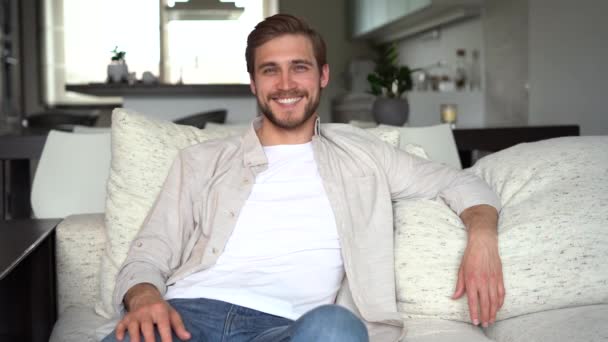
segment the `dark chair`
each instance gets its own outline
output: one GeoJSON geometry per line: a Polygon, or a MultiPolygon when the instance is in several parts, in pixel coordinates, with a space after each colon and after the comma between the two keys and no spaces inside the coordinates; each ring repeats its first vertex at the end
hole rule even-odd
{"type": "Polygon", "coordinates": [[[194,114],[189,116],[174,120],[173,122],[177,124],[184,125],[188,125],[196,127],[200,129],[204,128],[207,122],[221,123],[225,123],[226,118],[227,114],[227,110],[221,109],[223,110],[216,110],[199,113],[194,114]]]}
{"type": "Polygon", "coordinates": [[[75,125],[88,126],[94,126],[99,114],[91,114],[90,112],[76,113],[61,112],[51,111],[52,112],[35,113],[37,114],[28,115],[25,119],[27,127],[34,128],[53,129],[67,131],[71,131],[75,125]]]}

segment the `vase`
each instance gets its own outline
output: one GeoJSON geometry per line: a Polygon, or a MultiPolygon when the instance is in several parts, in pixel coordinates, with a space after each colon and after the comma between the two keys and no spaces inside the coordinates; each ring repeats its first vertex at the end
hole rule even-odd
{"type": "Polygon", "coordinates": [[[377,97],[373,104],[372,111],[376,123],[394,126],[402,126],[407,122],[409,114],[409,104],[406,98],[391,98],[377,97]]]}
{"type": "Polygon", "coordinates": [[[117,83],[126,82],[128,79],[128,68],[127,64],[123,61],[113,61],[108,65],[107,70],[108,82],[117,83]]]}

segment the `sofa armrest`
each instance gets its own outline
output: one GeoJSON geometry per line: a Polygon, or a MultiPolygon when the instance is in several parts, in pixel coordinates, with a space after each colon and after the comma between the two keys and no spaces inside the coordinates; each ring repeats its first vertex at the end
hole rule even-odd
{"type": "Polygon", "coordinates": [[[69,306],[76,305],[92,306],[98,296],[100,264],[100,258],[105,246],[106,238],[103,214],[86,214],[66,217],[56,228],[56,262],[57,284],[57,306],[59,315],[69,306]]]}

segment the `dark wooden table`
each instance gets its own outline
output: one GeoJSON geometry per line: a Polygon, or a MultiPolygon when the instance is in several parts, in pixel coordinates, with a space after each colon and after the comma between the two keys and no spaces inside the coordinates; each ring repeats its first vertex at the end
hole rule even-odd
{"type": "Polygon", "coordinates": [[[54,243],[54,230],[60,219],[36,220],[20,220],[0,221],[0,341],[33,341],[37,342],[48,341],[53,326],[56,320],[56,285],[54,243]]]}
{"type": "Polygon", "coordinates": [[[457,128],[453,130],[455,140],[463,168],[471,166],[475,161],[472,153],[476,151],[495,152],[521,143],[538,141],[552,138],[568,136],[580,136],[579,126],[575,125],[556,125],[554,126],[533,126],[511,127],[479,128],[457,128]]]}
{"type": "Polygon", "coordinates": [[[39,159],[43,149],[48,134],[48,130],[19,128],[9,131],[0,131],[0,220],[8,218],[27,218],[31,217],[30,193],[31,191],[31,169],[32,161],[39,159]]]}

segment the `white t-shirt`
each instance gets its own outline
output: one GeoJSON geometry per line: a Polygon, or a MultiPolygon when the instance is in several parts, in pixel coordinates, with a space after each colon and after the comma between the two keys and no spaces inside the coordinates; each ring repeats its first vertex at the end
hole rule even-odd
{"type": "Polygon", "coordinates": [[[224,301],[295,320],[308,311],[320,305],[333,303],[344,274],[340,245],[334,215],[322,183],[313,154],[311,143],[294,145],[281,145],[264,147],[268,162],[268,169],[258,175],[250,195],[241,211],[234,230],[223,253],[212,267],[184,278],[168,288],[165,298],[208,298],[224,301]]]}

